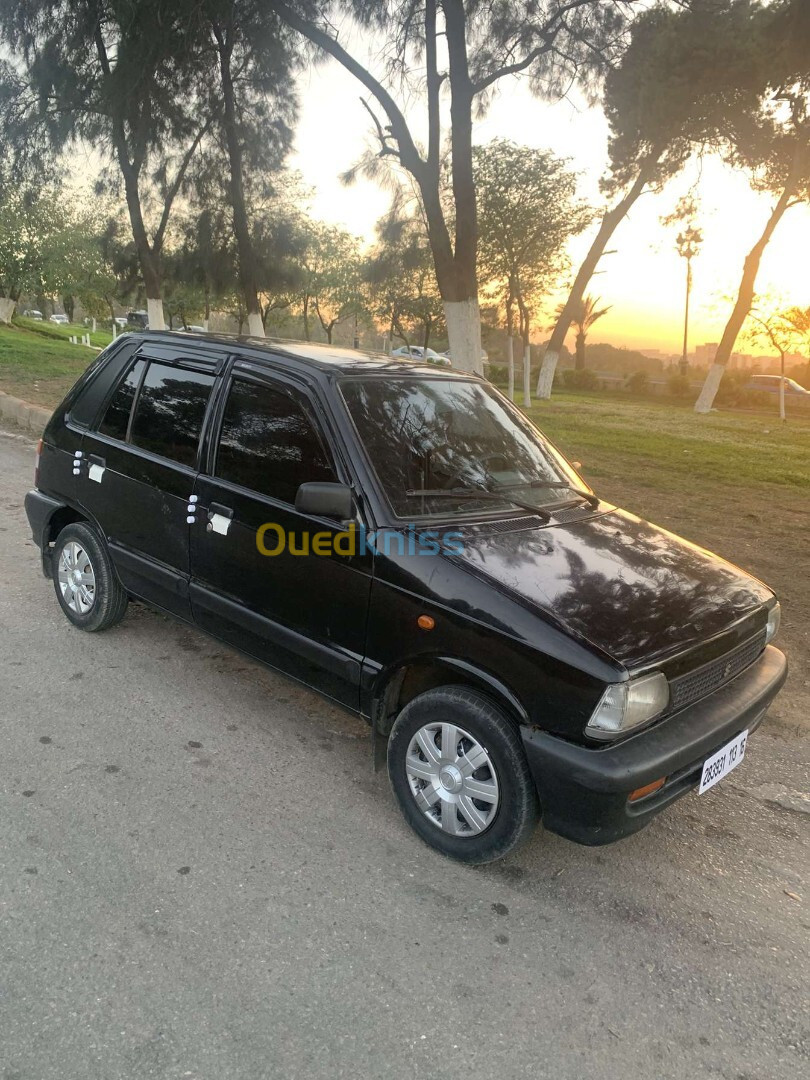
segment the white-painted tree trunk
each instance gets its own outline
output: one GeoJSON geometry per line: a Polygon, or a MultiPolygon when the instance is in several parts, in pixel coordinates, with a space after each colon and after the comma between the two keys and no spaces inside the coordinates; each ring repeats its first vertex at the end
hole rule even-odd
{"type": "Polygon", "coordinates": [[[715,397],[726,369],[725,365],[714,363],[710,367],[694,408],[695,413],[706,414],[710,412],[714,403],[715,397]]]}
{"type": "Polygon", "coordinates": [[[12,318],[16,305],[16,301],[6,297],[0,297],[0,322],[7,323],[11,323],[12,318]]]}
{"type": "Polygon", "coordinates": [[[513,339],[510,335],[507,339],[508,382],[508,395],[510,400],[514,401],[515,395],[515,371],[514,358],[513,339]]]}
{"type": "Polygon", "coordinates": [[[94,335],[97,331],[97,322],[95,318],[93,318],[92,321],[92,332],[94,335]]]}
{"type": "Polygon", "coordinates": [[[161,298],[153,299],[147,298],[148,327],[152,330],[165,330],[166,328],[164,317],[163,303],[161,298]]]}
{"type": "Polygon", "coordinates": [[[258,313],[248,313],[248,330],[249,336],[256,337],[264,337],[265,333],[260,314],[258,313]]]}
{"type": "Polygon", "coordinates": [[[780,380],[779,402],[780,420],[784,422],[786,421],[785,398],[785,381],[784,374],[780,380]]]}
{"type": "Polygon", "coordinates": [[[117,334],[117,325],[114,319],[113,319],[111,324],[112,328],[112,340],[115,341],[117,334]]]}
{"type": "Polygon", "coordinates": [[[444,309],[448,332],[450,356],[454,367],[461,370],[482,374],[480,310],[477,298],[456,302],[444,301],[444,309]]]}
{"type": "Polygon", "coordinates": [[[529,408],[531,404],[531,350],[529,344],[524,347],[523,368],[523,403],[525,408],[529,408]]]}
{"type": "Polygon", "coordinates": [[[547,400],[551,398],[554,378],[559,357],[559,353],[547,350],[542,361],[540,373],[538,378],[537,393],[537,398],[547,400]]]}

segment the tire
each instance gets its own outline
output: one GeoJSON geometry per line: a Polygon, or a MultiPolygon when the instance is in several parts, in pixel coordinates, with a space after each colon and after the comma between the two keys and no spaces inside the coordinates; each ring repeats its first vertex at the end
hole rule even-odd
{"type": "Polygon", "coordinates": [[[64,613],[73,625],[88,632],[106,630],[121,621],[127,609],[128,597],[118,579],[106,548],[96,531],[86,523],[74,523],[65,527],[57,537],[52,560],[53,580],[57,599],[64,613]],[[78,571],[80,578],[73,577],[78,571]]]}
{"type": "Polygon", "coordinates": [[[516,726],[491,700],[463,686],[448,686],[427,691],[409,702],[395,721],[388,743],[388,775],[403,814],[416,833],[428,844],[447,856],[469,864],[483,864],[503,857],[531,835],[540,815],[537,793],[516,726]]]}

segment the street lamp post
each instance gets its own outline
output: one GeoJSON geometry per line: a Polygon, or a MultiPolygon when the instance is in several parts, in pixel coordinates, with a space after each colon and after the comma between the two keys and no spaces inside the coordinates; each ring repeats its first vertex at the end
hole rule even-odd
{"type": "Polygon", "coordinates": [[[692,266],[692,260],[699,252],[703,237],[702,231],[691,224],[676,237],[676,245],[678,254],[686,260],[686,287],[683,350],[680,365],[681,375],[686,376],[688,369],[688,337],[691,293],[693,281],[692,266]]]}

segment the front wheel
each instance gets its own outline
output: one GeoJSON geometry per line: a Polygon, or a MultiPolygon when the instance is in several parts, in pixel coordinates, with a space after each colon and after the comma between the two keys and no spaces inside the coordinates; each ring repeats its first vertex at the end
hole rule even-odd
{"type": "Polygon", "coordinates": [[[530,835],[539,817],[537,794],[516,727],[505,714],[484,696],[459,685],[429,690],[411,701],[401,712],[392,729],[388,745],[388,769],[391,783],[403,814],[422,839],[442,853],[473,865],[500,859],[530,835]]]}

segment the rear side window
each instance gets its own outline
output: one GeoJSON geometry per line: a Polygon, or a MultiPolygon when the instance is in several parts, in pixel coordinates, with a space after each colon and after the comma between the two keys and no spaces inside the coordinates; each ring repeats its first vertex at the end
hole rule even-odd
{"type": "Polygon", "coordinates": [[[137,403],[130,433],[130,440],[132,444],[181,464],[193,466],[196,462],[197,450],[208,400],[215,380],[215,376],[151,361],[143,382],[137,403]]]}
{"type": "Polygon", "coordinates": [[[299,484],[316,481],[335,481],[335,475],[318,432],[301,397],[293,391],[235,379],[230,390],[224,413],[217,455],[216,473],[218,477],[271,497],[293,504],[299,484]]]}
{"type": "Polygon", "coordinates": [[[99,432],[110,437],[124,441],[126,437],[132,404],[145,366],[145,361],[139,358],[133,366],[124,380],[114,394],[109,404],[99,427],[99,432]]]}

